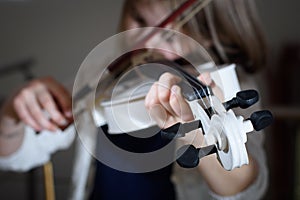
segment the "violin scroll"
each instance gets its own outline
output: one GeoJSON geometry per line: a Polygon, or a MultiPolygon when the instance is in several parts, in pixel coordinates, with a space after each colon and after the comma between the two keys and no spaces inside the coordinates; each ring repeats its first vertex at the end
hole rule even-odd
{"type": "Polygon", "coordinates": [[[177,162],[181,167],[188,168],[196,167],[199,163],[200,159],[210,154],[217,153],[218,159],[222,165],[226,170],[230,170],[248,163],[248,157],[245,145],[247,141],[247,134],[254,130],[259,131],[265,128],[271,124],[273,120],[272,112],[266,110],[254,112],[248,119],[245,119],[241,116],[236,116],[234,112],[229,108],[236,107],[246,108],[254,104],[258,101],[258,92],[254,90],[245,90],[237,93],[236,97],[229,101],[224,103],[219,102],[217,98],[213,98],[215,104],[210,106],[216,111],[210,117],[204,116],[209,114],[203,110],[206,110],[199,105],[200,115],[196,120],[186,123],[178,123],[168,128],[161,131],[162,138],[171,139],[185,136],[185,134],[193,130],[202,129],[207,147],[197,148],[192,145],[186,145],[178,149],[177,154],[177,162]]]}

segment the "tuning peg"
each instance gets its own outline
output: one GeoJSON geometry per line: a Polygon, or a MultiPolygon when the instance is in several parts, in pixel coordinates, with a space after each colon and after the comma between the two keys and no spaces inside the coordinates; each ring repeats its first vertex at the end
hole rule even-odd
{"type": "Polygon", "coordinates": [[[226,110],[228,110],[232,108],[239,107],[244,109],[249,107],[256,103],[259,99],[259,95],[257,91],[255,90],[244,90],[239,92],[238,92],[235,97],[228,101],[223,103],[224,106],[226,110]]]}
{"type": "Polygon", "coordinates": [[[259,111],[252,113],[252,114],[249,119],[250,120],[252,124],[254,129],[257,131],[259,131],[265,128],[270,125],[273,121],[273,116],[271,112],[267,110],[261,110],[263,111],[259,111]]]}
{"type": "Polygon", "coordinates": [[[194,168],[194,167],[198,166],[200,159],[203,158],[203,157],[217,152],[215,145],[210,145],[206,147],[200,148],[196,148],[195,146],[191,145],[185,145],[183,146],[177,150],[177,155],[179,156],[177,160],[178,165],[184,168],[194,168]]]}
{"type": "Polygon", "coordinates": [[[161,135],[162,138],[165,139],[171,140],[175,138],[182,137],[184,137],[186,133],[190,132],[191,131],[195,130],[199,128],[202,128],[202,124],[200,120],[196,120],[191,122],[185,123],[181,123],[179,122],[168,128],[164,129],[163,129],[160,131],[161,135]]]}

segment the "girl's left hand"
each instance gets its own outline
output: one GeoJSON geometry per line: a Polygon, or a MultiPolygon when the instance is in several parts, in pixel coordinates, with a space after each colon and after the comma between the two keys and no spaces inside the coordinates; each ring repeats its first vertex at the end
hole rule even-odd
{"type": "MultiPolygon", "coordinates": [[[[194,118],[192,111],[188,103],[185,99],[182,94],[181,88],[177,85],[181,80],[181,78],[177,76],[167,72],[167,73],[162,74],[158,81],[153,84],[147,95],[145,99],[145,105],[152,119],[156,121],[157,125],[161,128],[166,128],[178,122],[185,122],[193,120],[194,118]]],[[[223,99],[223,95],[221,91],[211,78],[210,73],[202,73],[198,78],[202,83],[211,87],[215,95],[221,100],[223,99]]]]}
{"type": "MultiPolygon", "coordinates": [[[[181,80],[181,78],[177,76],[170,73],[164,73],[159,79],[158,81],[153,84],[147,95],[145,99],[145,105],[152,119],[155,120],[158,126],[163,129],[167,128],[176,123],[181,122],[185,122],[193,120],[194,116],[190,107],[188,103],[182,94],[181,88],[177,85],[181,80]]],[[[203,134],[198,132],[201,130],[195,130],[179,140],[183,144],[189,144],[193,143],[195,146],[200,147],[203,142],[203,134]]],[[[211,78],[209,73],[202,73],[198,78],[203,84],[211,86],[211,88],[222,96],[220,92],[214,82],[211,78]]]]}
{"type": "Polygon", "coordinates": [[[181,78],[170,73],[164,73],[159,79],[158,81],[153,84],[147,95],[145,99],[145,105],[152,119],[156,121],[157,125],[161,128],[166,128],[178,122],[184,122],[189,121],[194,119],[193,114],[190,107],[188,103],[185,99],[182,94],[181,89],[177,84],[181,81],[181,78]]]}

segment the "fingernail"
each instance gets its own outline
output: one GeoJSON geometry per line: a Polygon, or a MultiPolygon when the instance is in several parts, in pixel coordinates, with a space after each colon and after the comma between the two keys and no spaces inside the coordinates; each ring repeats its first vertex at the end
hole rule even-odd
{"type": "Polygon", "coordinates": [[[62,127],[63,126],[67,125],[68,121],[65,119],[61,119],[63,120],[59,121],[59,123],[62,127]]]}
{"type": "Polygon", "coordinates": [[[206,77],[206,82],[208,86],[210,86],[212,82],[212,80],[209,76],[207,79],[206,77]]]}
{"type": "Polygon", "coordinates": [[[71,116],[72,118],[72,112],[71,111],[67,111],[66,110],[65,115],[70,118],[71,116]]]}
{"type": "Polygon", "coordinates": [[[36,127],[34,128],[37,133],[39,133],[43,130],[39,127],[36,127]]]}
{"type": "Polygon", "coordinates": [[[205,84],[209,86],[210,85],[212,81],[211,76],[207,74],[207,75],[204,76],[204,78],[205,84]]]}
{"type": "Polygon", "coordinates": [[[53,126],[52,129],[52,131],[56,132],[57,131],[60,129],[56,126],[53,126]]]}
{"type": "Polygon", "coordinates": [[[171,92],[172,90],[172,95],[176,95],[178,92],[178,86],[177,88],[174,84],[174,86],[172,86],[171,92]]]}

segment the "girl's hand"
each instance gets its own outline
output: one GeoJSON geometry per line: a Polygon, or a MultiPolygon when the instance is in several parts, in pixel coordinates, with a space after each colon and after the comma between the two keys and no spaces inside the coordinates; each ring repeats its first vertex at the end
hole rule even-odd
{"type": "MultiPolygon", "coordinates": [[[[152,119],[156,121],[157,125],[161,128],[166,128],[178,122],[185,122],[193,120],[194,116],[190,107],[188,103],[185,99],[182,94],[181,88],[177,85],[181,80],[181,78],[172,74],[168,73],[164,73],[157,82],[155,82],[149,91],[146,97],[145,101],[145,105],[152,119]]],[[[203,141],[203,135],[200,130],[195,130],[188,134],[183,138],[180,139],[181,143],[185,144],[189,144],[193,143],[195,146],[200,147],[203,141]]],[[[211,87],[214,92],[219,98],[223,98],[222,92],[212,79],[209,73],[202,73],[198,78],[202,83],[211,87]]]]}
{"type": "MultiPolygon", "coordinates": [[[[158,81],[153,84],[146,97],[145,101],[145,105],[152,118],[157,122],[158,126],[162,128],[166,128],[178,122],[184,122],[189,121],[194,119],[193,114],[190,107],[188,103],[185,99],[182,94],[181,89],[177,84],[181,81],[181,78],[170,73],[165,73],[161,75],[158,81]]],[[[211,77],[209,73],[202,73],[198,78],[202,83],[211,87],[215,95],[222,101],[223,95],[220,89],[214,82],[211,77]]]]}
{"type": "Polygon", "coordinates": [[[155,120],[160,128],[166,128],[178,122],[183,122],[193,120],[194,117],[189,105],[182,95],[181,88],[177,84],[182,80],[178,77],[170,73],[164,73],[159,79],[158,81],[153,84],[146,97],[145,101],[145,105],[153,120],[155,120]]]}
{"type": "Polygon", "coordinates": [[[56,131],[59,127],[68,125],[68,121],[72,117],[71,108],[72,103],[71,100],[71,96],[69,93],[62,85],[52,78],[48,77],[37,79],[32,81],[26,85],[13,97],[12,101],[8,102],[8,106],[12,112],[11,114],[18,120],[22,121],[33,128],[37,131],[45,130],[56,131]]]}

